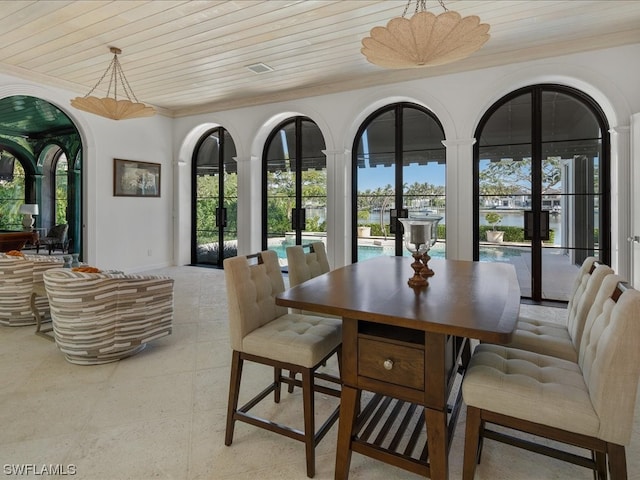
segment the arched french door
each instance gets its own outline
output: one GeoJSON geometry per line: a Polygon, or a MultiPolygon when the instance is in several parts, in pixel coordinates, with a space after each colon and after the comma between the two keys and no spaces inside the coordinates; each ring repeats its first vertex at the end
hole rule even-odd
{"type": "Polygon", "coordinates": [[[237,174],[236,147],[228,131],[220,126],[204,134],[200,139],[194,152],[192,164],[192,246],[191,261],[192,265],[210,266],[222,268],[224,259],[237,255],[237,174]]]}
{"type": "Polygon", "coordinates": [[[352,262],[382,255],[398,256],[410,254],[403,249],[402,238],[403,234],[402,225],[396,218],[433,215],[442,217],[438,232],[439,242],[431,251],[431,256],[445,256],[445,212],[446,200],[445,191],[446,151],[443,145],[444,133],[442,126],[433,113],[421,106],[409,103],[398,103],[381,108],[369,116],[359,128],[354,143],[352,163],[353,194],[352,199],[352,262]]]}
{"type": "Polygon", "coordinates": [[[568,300],[578,268],[587,256],[595,256],[605,263],[610,263],[609,137],[607,123],[603,113],[595,101],[580,91],[560,85],[538,85],[520,89],[504,97],[491,107],[481,120],[476,132],[474,171],[476,205],[474,219],[474,258],[478,260],[510,262],[516,266],[522,295],[537,300],[568,300]]]}
{"type": "Polygon", "coordinates": [[[282,265],[286,266],[286,247],[290,245],[304,245],[318,240],[326,241],[326,213],[327,180],[325,144],[321,130],[310,118],[300,116],[285,120],[271,132],[267,139],[263,153],[262,248],[276,250],[282,265]]]}

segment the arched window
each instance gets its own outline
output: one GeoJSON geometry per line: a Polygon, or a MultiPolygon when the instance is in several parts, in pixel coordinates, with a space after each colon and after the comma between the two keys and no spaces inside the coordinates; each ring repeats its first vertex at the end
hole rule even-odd
{"type": "Polygon", "coordinates": [[[402,243],[402,225],[396,218],[423,216],[433,216],[442,217],[438,230],[439,243],[431,250],[431,256],[445,256],[445,223],[444,218],[446,202],[445,189],[446,157],[443,128],[433,113],[417,104],[401,103],[387,106],[375,112],[364,121],[357,134],[354,143],[352,165],[353,179],[352,216],[352,257],[354,262],[381,255],[409,255],[402,243]]]}
{"type": "Polygon", "coordinates": [[[263,156],[263,247],[275,250],[278,254],[282,263],[286,264],[285,246],[294,244],[301,245],[319,240],[326,241],[326,202],[327,180],[325,146],[324,138],[318,126],[308,117],[296,117],[287,120],[275,128],[269,136],[265,145],[263,156]]]}
{"type": "Polygon", "coordinates": [[[580,91],[565,86],[546,84],[523,88],[511,93],[494,104],[482,118],[476,131],[475,160],[475,194],[477,199],[474,218],[474,255],[477,260],[511,262],[518,270],[522,295],[537,300],[566,300],[579,266],[587,256],[595,256],[605,263],[610,263],[609,140],[607,121],[595,101],[580,91]]]}
{"type": "Polygon", "coordinates": [[[224,259],[237,255],[237,173],[236,150],[234,142],[227,130],[220,126],[207,132],[201,138],[193,154],[192,187],[192,265],[207,265],[222,268],[224,259]]]}
{"type": "Polygon", "coordinates": [[[61,150],[55,163],[54,187],[55,195],[55,224],[63,224],[67,223],[68,193],[68,164],[66,156],[61,150]]]}

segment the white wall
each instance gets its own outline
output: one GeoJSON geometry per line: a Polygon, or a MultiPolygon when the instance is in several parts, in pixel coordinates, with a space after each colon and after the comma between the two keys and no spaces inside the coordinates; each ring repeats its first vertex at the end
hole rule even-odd
{"type": "Polygon", "coordinates": [[[276,123],[292,115],[307,115],[318,124],[325,137],[329,169],[329,212],[333,214],[328,233],[330,260],[334,267],[348,263],[350,248],[350,176],[351,146],[357,129],[366,116],[383,105],[404,100],[424,105],[436,114],[444,126],[447,146],[447,204],[448,254],[450,258],[471,258],[472,220],[472,157],[473,133],[479,119],[488,107],[502,96],[522,86],[546,82],[554,82],[575,87],[592,96],[604,110],[612,130],[613,161],[613,265],[624,277],[630,274],[630,218],[631,160],[629,127],[631,115],[640,111],[640,44],[626,46],[457,74],[304,99],[174,119],[159,116],[114,122],[69,107],[70,99],[86,92],[71,92],[42,86],[6,75],[0,75],[0,98],[17,94],[37,96],[55,104],[69,115],[79,128],[83,139],[85,164],[85,259],[100,267],[136,271],[173,264],[188,264],[190,260],[190,187],[191,158],[196,141],[207,128],[219,125],[229,130],[237,147],[239,167],[239,245],[241,254],[260,249],[260,206],[261,152],[266,136],[276,123]],[[158,162],[162,165],[162,198],[136,198],[112,197],[113,158],[158,162]]]}
{"type": "Polygon", "coordinates": [[[66,113],[78,127],[83,141],[83,174],[84,178],[83,209],[84,250],[83,257],[86,262],[104,269],[120,269],[131,272],[169,265],[173,264],[173,236],[172,208],[173,202],[172,133],[172,119],[159,116],[143,119],[115,121],[80,111],[70,107],[70,99],[84,94],[46,87],[5,75],[0,75],[0,98],[16,95],[27,95],[41,98],[55,105],[66,113]],[[143,198],[113,197],[113,158],[155,162],[161,164],[161,198],[143,198]]]}
{"type": "Polygon", "coordinates": [[[472,163],[473,134],[479,120],[489,106],[506,94],[520,87],[541,83],[558,83],[579,89],[593,97],[601,106],[608,120],[612,134],[612,204],[613,266],[625,277],[630,273],[630,248],[626,239],[629,235],[630,169],[629,127],[631,114],[640,111],[640,44],[626,46],[444,76],[363,89],[344,93],[311,97],[305,99],[175,119],[174,136],[180,159],[187,163],[176,178],[182,201],[176,207],[177,223],[176,260],[180,265],[189,262],[190,188],[191,156],[195,140],[188,135],[206,123],[223,126],[229,130],[238,149],[240,183],[239,218],[240,254],[260,249],[260,156],[265,137],[278,119],[294,114],[307,115],[317,123],[324,134],[328,155],[329,201],[328,210],[336,215],[329,227],[328,237],[330,260],[334,267],[349,263],[350,241],[349,225],[350,167],[352,143],[358,127],[367,115],[383,105],[404,100],[424,105],[435,113],[444,126],[447,150],[447,255],[451,258],[472,259],[472,163]]]}

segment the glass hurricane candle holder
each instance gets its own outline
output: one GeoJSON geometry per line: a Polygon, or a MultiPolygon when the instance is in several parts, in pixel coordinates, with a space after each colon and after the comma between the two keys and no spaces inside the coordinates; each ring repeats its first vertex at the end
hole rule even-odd
{"type": "Polygon", "coordinates": [[[421,259],[423,266],[421,274],[424,277],[434,276],[434,271],[429,267],[428,262],[431,258],[428,252],[429,252],[430,248],[434,246],[437,241],[437,234],[438,224],[442,217],[438,216],[428,216],[421,220],[429,222],[432,224],[431,229],[430,245],[423,254],[421,259]]]}
{"type": "Polygon", "coordinates": [[[420,219],[400,218],[404,231],[404,243],[406,248],[412,255],[414,260],[411,266],[414,270],[414,274],[408,281],[409,286],[414,287],[419,287],[428,286],[427,275],[422,274],[425,265],[423,261],[424,256],[432,245],[432,241],[435,225],[434,220],[426,219],[420,219]]]}

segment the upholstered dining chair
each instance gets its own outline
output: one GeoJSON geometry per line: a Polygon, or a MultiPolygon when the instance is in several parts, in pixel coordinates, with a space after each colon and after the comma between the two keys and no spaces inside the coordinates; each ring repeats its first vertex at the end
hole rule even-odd
{"type": "MultiPolygon", "coordinates": [[[[290,287],[296,286],[310,279],[330,271],[330,266],[328,260],[324,243],[319,241],[303,245],[294,245],[286,248],[289,282],[290,287]]],[[[291,309],[291,312],[296,313],[308,314],[333,318],[339,318],[333,315],[317,312],[312,312],[296,309],[291,309]]],[[[294,392],[294,383],[288,384],[288,393],[294,392]]],[[[290,378],[295,378],[295,372],[290,372],[290,378]]]]}
{"type": "Polygon", "coordinates": [[[599,263],[595,257],[588,257],[582,264],[575,281],[567,308],[567,321],[566,325],[545,321],[523,316],[519,320],[511,342],[508,346],[577,362],[580,344],[587,317],[604,278],[615,272],[609,266],[599,263]]]}
{"type": "Polygon", "coordinates": [[[314,242],[304,245],[296,245],[287,247],[286,251],[288,266],[289,283],[291,287],[295,286],[319,275],[326,273],[330,271],[330,267],[327,256],[325,246],[323,242],[314,242]],[[310,250],[305,253],[305,249],[310,250]]]}
{"type": "Polygon", "coordinates": [[[627,479],[625,447],[630,441],[640,368],[640,292],[623,285],[619,276],[611,274],[604,279],[587,319],[577,362],[498,345],[482,344],[474,351],[463,381],[462,390],[467,412],[463,473],[463,480],[473,479],[481,450],[482,438],[492,439],[593,469],[599,479],[607,479],[607,465],[612,480],[627,479]],[[489,424],[506,427],[508,432],[519,431],[586,449],[593,454],[589,457],[514,436],[510,433],[492,431],[487,428],[489,424]]]}
{"type": "Polygon", "coordinates": [[[339,385],[340,379],[318,371],[319,367],[337,352],[339,365],[342,339],[341,320],[289,312],[287,308],[276,305],[275,297],[286,289],[276,253],[268,250],[254,255],[229,258],[224,261],[225,281],[227,291],[232,357],[225,440],[226,445],[232,445],[235,422],[240,421],[304,442],[306,454],[306,470],[308,478],[315,475],[315,447],[338,419],[339,407],[335,409],[316,433],[314,392],[340,397],[340,390],[334,387],[315,383],[318,378],[339,385]],[[303,390],[304,432],[248,413],[251,409],[273,392],[275,402],[279,404],[281,395],[281,384],[293,382],[303,390]],[[243,406],[238,406],[243,367],[245,360],[274,367],[274,379],[266,388],[243,406]],[[301,381],[282,376],[282,369],[301,374],[301,381]]]}

